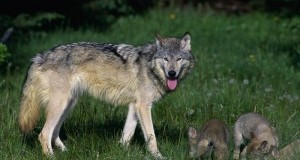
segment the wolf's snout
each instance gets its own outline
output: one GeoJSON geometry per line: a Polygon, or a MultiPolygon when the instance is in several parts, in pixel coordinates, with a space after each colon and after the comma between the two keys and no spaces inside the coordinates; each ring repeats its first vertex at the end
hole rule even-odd
{"type": "Polygon", "coordinates": [[[175,78],[176,74],[177,73],[173,70],[172,70],[168,72],[168,76],[171,78],[175,78]]]}

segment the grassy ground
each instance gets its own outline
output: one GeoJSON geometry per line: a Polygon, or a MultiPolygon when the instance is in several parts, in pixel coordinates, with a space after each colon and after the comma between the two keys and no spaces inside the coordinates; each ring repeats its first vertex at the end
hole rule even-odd
{"type": "MultiPolygon", "coordinates": [[[[8,66],[8,74],[0,74],[0,159],[39,159],[44,158],[37,137],[43,125],[44,119],[37,125],[31,140],[23,144],[21,135],[18,130],[16,121],[21,90],[27,67],[31,64],[29,59],[37,53],[62,43],[82,41],[112,42],[116,43],[141,44],[154,40],[153,32],[169,36],[182,36],[184,32],[189,31],[192,36],[192,47],[196,60],[196,66],[188,79],[181,83],[179,89],[158,102],[153,109],[153,116],[159,147],[164,156],[173,159],[188,159],[187,134],[187,129],[190,125],[200,127],[206,120],[215,117],[225,121],[232,128],[235,121],[240,114],[253,111],[259,112],[269,119],[276,128],[279,134],[281,148],[300,137],[300,70],[299,66],[300,42],[300,18],[286,19],[255,13],[239,16],[230,16],[209,12],[172,10],[162,11],[156,10],[142,16],[133,16],[119,19],[109,30],[101,31],[94,29],[78,30],[74,31],[70,29],[58,30],[52,33],[33,34],[24,41],[16,43],[10,46],[12,55],[11,59],[12,69],[8,66]]],[[[151,159],[150,154],[146,151],[141,130],[137,129],[132,144],[127,151],[118,144],[126,116],[126,107],[119,107],[111,106],[86,95],[81,98],[72,114],[68,118],[62,128],[61,135],[68,149],[68,153],[55,150],[57,159],[151,159]]],[[[233,146],[232,136],[230,149],[232,154],[233,146]]]]}

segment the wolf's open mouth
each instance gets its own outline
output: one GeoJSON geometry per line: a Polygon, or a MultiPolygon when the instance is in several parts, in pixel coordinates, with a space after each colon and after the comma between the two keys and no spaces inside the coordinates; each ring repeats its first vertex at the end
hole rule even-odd
{"type": "Polygon", "coordinates": [[[177,85],[177,80],[178,82],[177,78],[167,78],[167,83],[168,89],[172,91],[176,89],[177,85]]]}

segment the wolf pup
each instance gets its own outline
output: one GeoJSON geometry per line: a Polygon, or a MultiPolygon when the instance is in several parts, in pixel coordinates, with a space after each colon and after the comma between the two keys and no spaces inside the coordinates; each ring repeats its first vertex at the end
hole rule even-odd
{"type": "Polygon", "coordinates": [[[243,158],[247,157],[251,159],[262,159],[270,154],[274,157],[278,157],[278,149],[279,143],[278,136],[276,132],[274,127],[272,127],[269,121],[261,115],[256,113],[247,113],[240,116],[237,120],[234,127],[234,134],[235,144],[234,155],[234,159],[239,159],[240,155],[240,148],[242,144],[244,139],[251,141],[243,150],[241,154],[243,158]]]}
{"type": "Polygon", "coordinates": [[[189,152],[191,158],[206,158],[211,157],[212,159],[212,152],[214,155],[215,159],[221,160],[225,159],[227,160],[229,157],[229,151],[228,147],[229,139],[229,130],[225,123],[217,119],[211,119],[205,123],[199,132],[194,128],[189,126],[188,133],[190,149],[189,152]]]}
{"type": "Polygon", "coordinates": [[[66,148],[59,136],[60,129],[65,119],[76,103],[78,97],[84,92],[86,92],[100,99],[115,105],[129,105],[129,110],[120,142],[124,145],[127,146],[132,138],[139,120],[148,149],[154,157],[161,158],[162,156],[158,149],[152,121],[151,110],[153,102],[158,101],[163,95],[176,89],[180,81],[190,72],[194,64],[194,60],[191,50],[191,37],[188,32],[181,38],[164,38],[157,35],[155,42],[139,46],[135,46],[123,44],[104,44],[84,42],[57,46],[36,56],[32,59],[33,63],[29,69],[26,81],[23,90],[20,104],[19,123],[20,130],[24,133],[28,133],[35,126],[38,119],[41,106],[45,106],[46,116],[46,120],[43,128],[38,137],[44,154],[53,155],[52,143],[64,151],[66,148]]]}
{"type": "MultiPolygon", "coordinates": [[[[288,160],[297,159],[297,156],[300,156],[300,139],[298,139],[287,145],[283,148],[280,150],[279,151],[279,157],[276,159],[281,160],[288,160]]],[[[265,159],[272,160],[275,158],[271,156],[269,156],[265,159]]]]}

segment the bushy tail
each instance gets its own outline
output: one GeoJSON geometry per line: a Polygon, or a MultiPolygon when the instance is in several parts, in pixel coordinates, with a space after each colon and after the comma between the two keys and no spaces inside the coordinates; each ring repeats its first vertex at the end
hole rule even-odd
{"type": "Polygon", "coordinates": [[[19,128],[22,133],[27,133],[31,131],[33,129],[37,122],[39,117],[40,111],[39,103],[38,99],[37,95],[38,97],[37,89],[38,91],[37,85],[36,85],[29,79],[28,79],[23,89],[23,92],[20,104],[20,110],[18,120],[19,124],[19,128]]]}

